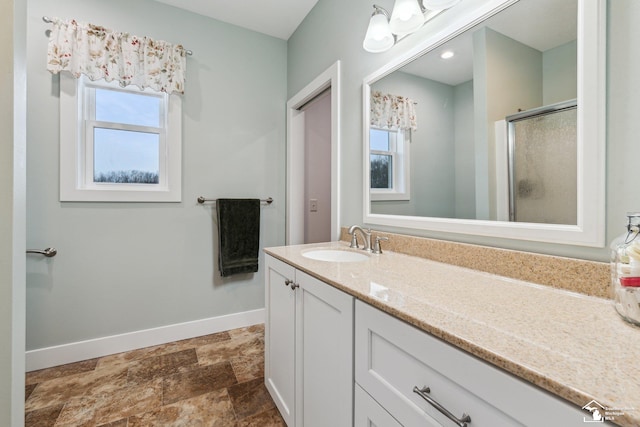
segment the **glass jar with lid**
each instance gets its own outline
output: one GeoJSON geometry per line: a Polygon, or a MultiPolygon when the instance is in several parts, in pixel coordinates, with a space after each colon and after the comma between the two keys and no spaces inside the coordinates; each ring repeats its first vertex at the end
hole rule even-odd
{"type": "Polygon", "coordinates": [[[627,321],[640,326],[640,212],[632,212],[627,214],[628,219],[626,232],[614,240],[611,245],[611,282],[615,307],[618,313],[627,321]]]}

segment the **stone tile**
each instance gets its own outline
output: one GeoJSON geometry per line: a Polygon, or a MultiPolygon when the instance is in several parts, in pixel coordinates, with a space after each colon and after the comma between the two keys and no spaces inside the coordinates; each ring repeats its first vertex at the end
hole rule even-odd
{"type": "Polygon", "coordinates": [[[120,420],[105,424],[100,425],[97,427],[128,427],[128,419],[126,418],[120,420]]]}
{"type": "Polygon", "coordinates": [[[59,416],[55,427],[91,427],[95,426],[95,418],[96,408],[100,403],[100,399],[96,397],[91,397],[89,396],[85,398],[79,397],[73,398],[64,404],[64,407],[59,416]]]}
{"type": "Polygon", "coordinates": [[[25,427],[45,427],[54,426],[58,417],[64,406],[64,404],[60,404],[58,405],[50,406],[25,413],[25,427]]]}
{"type": "Polygon", "coordinates": [[[157,378],[174,374],[179,372],[181,367],[198,364],[198,361],[195,349],[184,350],[159,356],[150,357],[137,362],[133,362],[130,366],[128,372],[128,380],[129,384],[139,384],[157,378]]]}
{"type": "Polygon", "coordinates": [[[76,426],[81,425],[98,425],[118,421],[133,415],[149,411],[162,405],[162,378],[142,384],[124,388],[99,396],[78,397],[68,401],[58,419],[58,425],[76,426]]]}
{"type": "Polygon", "coordinates": [[[263,338],[252,335],[242,336],[226,341],[202,346],[196,349],[198,360],[200,365],[206,365],[218,363],[231,360],[238,357],[254,355],[260,353],[264,353],[264,342],[263,338]]]}
{"type": "Polygon", "coordinates": [[[82,361],[58,366],[29,372],[26,373],[25,382],[27,385],[36,384],[42,382],[75,374],[92,371],[95,369],[98,359],[89,359],[91,360],[82,361]]]}
{"type": "Polygon", "coordinates": [[[162,379],[158,379],[139,385],[120,390],[103,400],[96,410],[96,414],[95,419],[98,424],[115,421],[137,414],[147,412],[162,405],[162,398],[163,394],[162,379]]]}
{"type": "Polygon", "coordinates": [[[252,325],[247,327],[235,329],[228,331],[228,332],[232,339],[237,338],[249,336],[254,337],[254,336],[259,337],[264,337],[264,324],[258,324],[252,325]]]}
{"type": "Polygon", "coordinates": [[[100,369],[111,368],[117,366],[126,365],[132,362],[141,360],[147,358],[176,352],[219,342],[226,341],[231,339],[229,333],[225,332],[216,333],[169,343],[156,346],[142,348],[123,353],[120,353],[99,358],[96,369],[100,369]]]}
{"type": "Polygon", "coordinates": [[[30,382],[25,387],[25,426],[96,427],[161,426],[165,427],[234,426],[285,426],[263,385],[264,353],[264,324],[248,327],[152,347],[29,373],[30,382]],[[230,395],[229,387],[233,388],[233,401],[230,395]],[[202,361],[197,360],[200,352],[203,357],[202,361]]]}
{"type": "Polygon", "coordinates": [[[98,396],[126,387],[127,383],[127,368],[121,369],[112,369],[76,374],[58,378],[40,383],[33,391],[25,403],[25,410],[29,411],[70,401],[71,399],[84,396],[85,397],[98,396]]]}
{"type": "Polygon", "coordinates": [[[172,375],[164,378],[163,385],[163,391],[164,395],[163,402],[165,405],[182,400],[187,399],[219,389],[227,387],[237,383],[237,381],[230,362],[224,362],[212,365],[200,366],[190,370],[172,375]]]}
{"type": "Polygon", "coordinates": [[[226,389],[221,389],[192,398],[183,400],[173,404],[163,406],[153,411],[133,416],[129,418],[128,427],[155,426],[190,427],[231,427],[236,426],[236,420],[234,411],[226,389]]]}
{"type": "Polygon", "coordinates": [[[25,387],[25,401],[29,398],[35,388],[36,388],[37,384],[26,384],[25,387]]]}
{"type": "Polygon", "coordinates": [[[286,427],[286,424],[277,409],[278,408],[273,408],[259,414],[248,417],[242,420],[238,423],[238,427],[286,427]]]}
{"type": "Polygon", "coordinates": [[[264,353],[251,354],[251,355],[234,358],[230,360],[238,382],[241,383],[249,381],[258,378],[264,378],[264,353]]]}
{"type": "Polygon", "coordinates": [[[238,419],[239,420],[262,413],[275,407],[275,405],[264,384],[264,378],[259,378],[247,382],[234,385],[228,388],[228,392],[238,419]]]}

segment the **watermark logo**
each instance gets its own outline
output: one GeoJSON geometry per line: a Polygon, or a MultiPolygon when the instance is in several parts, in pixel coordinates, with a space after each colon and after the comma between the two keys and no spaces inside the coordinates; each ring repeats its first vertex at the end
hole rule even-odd
{"type": "Polygon", "coordinates": [[[594,400],[592,400],[582,407],[582,410],[587,412],[591,415],[583,417],[583,423],[603,423],[606,421],[614,421],[618,417],[624,416],[626,412],[633,412],[636,410],[632,408],[617,408],[607,407],[594,400]]]}
{"type": "Polygon", "coordinates": [[[592,400],[581,408],[591,413],[591,418],[586,417],[582,420],[586,423],[603,423],[605,419],[606,408],[594,400],[592,400]]]}

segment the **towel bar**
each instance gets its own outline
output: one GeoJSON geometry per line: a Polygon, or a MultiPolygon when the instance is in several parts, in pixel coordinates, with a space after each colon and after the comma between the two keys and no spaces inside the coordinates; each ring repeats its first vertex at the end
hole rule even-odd
{"type": "MultiPolygon", "coordinates": [[[[206,202],[212,202],[215,204],[216,199],[208,199],[202,196],[201,196],[197,198],[197,202],[200,204],[204,204],[206,202]]],[[[261,203],[263,203],[267,205],[269,205],[273,203],[273,198],[269,197],[266,199],[261,199],[261,203]]]]}

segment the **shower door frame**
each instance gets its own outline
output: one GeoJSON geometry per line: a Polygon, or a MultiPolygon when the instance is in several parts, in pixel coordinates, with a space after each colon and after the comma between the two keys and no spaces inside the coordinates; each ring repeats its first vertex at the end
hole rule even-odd
{"type": "Polygon", "coordinates": [[[515,124],[519,121],[556,113],[572,109],[577,109],[578,105],[577,98],[524,111],[505,117],[507,132],[508,183],[509,187],[509,222],[516,222],[515,191],[515,124]]]}

